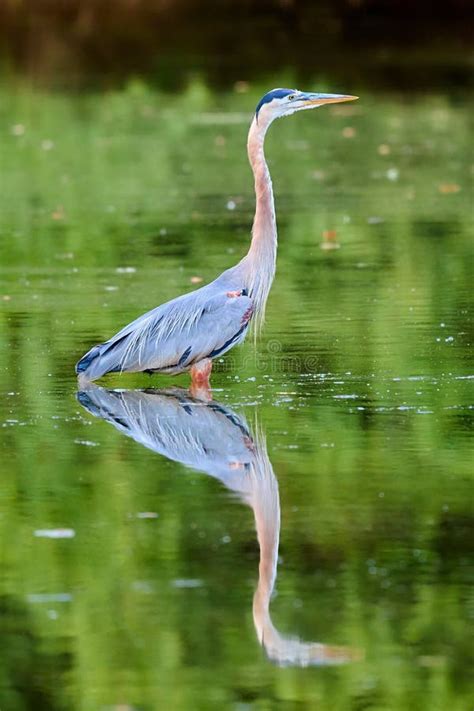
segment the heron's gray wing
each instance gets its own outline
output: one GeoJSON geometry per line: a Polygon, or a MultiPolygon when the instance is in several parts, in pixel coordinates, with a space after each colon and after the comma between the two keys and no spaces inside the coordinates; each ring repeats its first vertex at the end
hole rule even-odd
{"type": "Polygon", "coordinates": [[[105,343],[94,347],[80,360],[76,367],[77,373],[84,373],[88,379],[96,379],[108,372],[126,371],[135,372],[144,370],[174,372],[186,370],[192,364],[207,357],[213,358],[223,353],[244,338],[252,312],[252,302],[243,289],[240,296],[230,296],[227,290],[213,283],[195,291],[177,298],[150,311],[126,326],[105,343]]]}

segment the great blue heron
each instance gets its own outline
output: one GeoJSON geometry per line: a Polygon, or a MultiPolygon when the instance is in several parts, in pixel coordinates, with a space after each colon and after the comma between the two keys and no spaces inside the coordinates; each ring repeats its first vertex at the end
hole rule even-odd
{"type": "Polygon", "coordinates": [[[256,207],[250,249],[245,257],[235,266],[227,270],[211,283],[159,306],[136,319],[103,344],[96,345],[83,356],[76,365],[76,371],[82,380],[94,380],[110,372],[157,372],[175,374],[190,371],[193,388],[208,388],[213,358],[220,356],[244,339],[252,318],[258,331],[262,326],[267,298],[274,278],[277,246],[277,230],[271,179],[264,153],[264,137],[271,123],[277,118],[330,103],[346,102],[358,98],[349,95],[310,93],[280,88],[266,93],[257,106],[248,135],[248,156],[255,178],[256,207]]]}
{"type": "Polygon", "coordinates": [[[276,579],[280,529],[280,504],[278,483],[268,456],[264,435],[260,432],[254,437],[244,418],[216,401],[206,402],[193,398],[183,389],[115,391],[89,384],[85,390],[78,392],[77,398],[89,412],[113,424],[117,429],[142,445],[186,466],[203,471],[219,480],[253,510],[260,551],[258,583],[253,600],[253,616],[257,637],[270,659],[281,665],[305,666],[312,665],[336,665],[358,660],[362,655],[359,649],[304,641],[282,635],[272,623],[269,606],[276,579]]]}

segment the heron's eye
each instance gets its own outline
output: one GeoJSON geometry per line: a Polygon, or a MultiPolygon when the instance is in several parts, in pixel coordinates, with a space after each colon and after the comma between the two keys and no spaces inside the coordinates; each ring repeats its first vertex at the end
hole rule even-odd
{"type": "Polygon", "coordinates": [[[296,98],[296,94],[292,94],[288,96],[288,100],[291,101],[295,99],[296,98]]]}

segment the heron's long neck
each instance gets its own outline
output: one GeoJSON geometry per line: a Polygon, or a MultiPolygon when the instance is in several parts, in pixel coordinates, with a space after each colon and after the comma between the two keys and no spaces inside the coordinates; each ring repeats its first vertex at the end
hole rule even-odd
{"type": "Polygon", "coordinates": [[[270,601],[276,578],[280,527],[280,506],[278,484],[267,456],[262,457],[257,450],[256,462],[260,464],[257,478],[252,496],[249,502],[253,508],[260,551],[259,572],[258,585],[254,595],[253,604],[253,617],[258,638],[261,644],[272,649],[276,646],[279,636],[272,623],[269,610],[270,601]]]}
{"type": "Polygon", "coordinates": [[[256,476],[253,481],[254,485],[247,499],[254,511],[260,553],[258,585],[253,598],[253,619],[259,642],[264,646],[269,658],[281,664],[291,664],[297,666],[307,666],[311,664],[341,664],[361,657],[360,650],[344,647],[334,646],[313,642],[305,642],[282,635],[274,625],[271,618],[269,608],[277,571],[280,525],[280,505],[277,481],[266,453],[265,444],[259,443],[255,457],[256,476]]]}
{"type": "Polygon", "coordinates": [[[266,121],[262,118],[259,124],[254,117],[248,136],[248,156],[254,174],[256,199],[256,210],[253,224],[251,245],[248,254],[244,259],[250,294],[254,302],[255,310],[254,318],[258,329],[262,327],[266,302],[274,276],[277,250],[277,234],[274,202],[271,178],[264,154],[264,138],[270,122],[266,121]]]}

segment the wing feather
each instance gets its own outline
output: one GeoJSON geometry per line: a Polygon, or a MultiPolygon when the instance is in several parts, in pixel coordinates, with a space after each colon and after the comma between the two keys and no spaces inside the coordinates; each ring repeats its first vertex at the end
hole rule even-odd
{"type": "Polygon", "coordinates": [[[230,296],[222,286],[212,283],[193,292],[179,297],[148,312],[126,326],[106,342],[91,349],[77,364],[76,371],[93,380],[109,372],[125,371],[134,372],[146,370],[170,372],[180,372],[189,368],[194,362],[223,353],[244,338],[252,311],[252,301],[243,289],[241,296],[230,296]]]}

